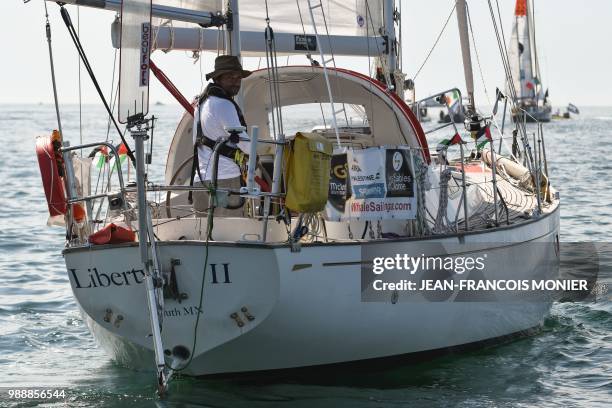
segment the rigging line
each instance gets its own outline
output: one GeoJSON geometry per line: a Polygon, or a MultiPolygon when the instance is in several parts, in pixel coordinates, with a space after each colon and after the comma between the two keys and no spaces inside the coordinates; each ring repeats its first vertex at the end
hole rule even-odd
{"type": "MultiPolygon", "coordinates": [[[[509,67],[509,59],[505,45],[505,39],[503,29],[503,25],[501,21],[501,15],[499,9],[499,2],[496,0],[498,14],[500,21],[500,26],[502,35],[504,42],[501,42],[500,33],[497,26],[497,23],[491,0],[487,0],[495,31],[498,44],[504,67],[507,80],[509,84],[508,88],[512,97],[511,104],[512,106],[517,107],[517,98],[511,71],[509,67]]],[[[534,167],[533,158],[531,154],[531,150],[527,136],[526,126],[523,121],[518,120],[516,123],[516,128],[520,133],[527,159],[527,167],[531,174],[534,174],[533,167],[534,167]]]]}
{"type": "MultiPolygon", "coordinates": [[[[80,58],[77,57],[78,69],[78,88],[79,110],[79,136],[80,144],[83,144],[82,119],[82,92],[81,69],[81,63],[80,58]]],[[[77,35],[80,35],[80,6],[77,6],[77,35]]],[[[83,154],[82,148],[80,151],[81,158],[83,154]]]]}
{"type": "Polygon", "coordinates": [[[446,28],[454,12],[456,7],[456,3],[454,3],[448,16],[445,23],[444,24],[434,43],[422,64],[421,65],[412,79],[413,81],[414,82],[421,71],[427,62],[438,43],[446,28]]]}
{"type": "MultiPolygon", "coordinates": [[[[329,100],[332,112],[332,116],[331,117],[334,130],[338,147],[339,147],[340,149],[341,145],[334,107],[333,97],[329,80],[329,76],[328,74],[323,52],[314,16],[313,8],[311,4],[311,0],[308,0],[309,10],[311,21],[317,42],[319,46],[319,53],[322,60],[322,68],[329,100]]],[[[321,1],[318,2],[321,4],[321,1]]]]}
{"type": "Polygon", "coordinates": [[[86,56],[83,48],[72,24],[68,11],[64,6],[60,5],[60,9],[62,17],[66,25],[72,40],[80,55],[84,65],[89,74],[96,89],[108,113],[112,118],[113,122],[122,141],[126,147],[128,156],[133,163],[135,163],[135,159],[134,155],[118,125],[103,94],[98,82],[86,56]]]}
{"type": "MultiPolygon", "coordinates": [[[[325,28],[327,38],[330,49],[331,58],[333,63],[334,69],[334,74],[337,78],[338,76],[337,68],[331,40],[325,14],[323,5],[322,4],[322,0],[320,0],[321,10],[325,28]]],[[[343,101],[342,105],[342,109],[344,113],[346,125],[349,125],[345,103],[343,101]]],[[[341,88],[339,90],[340,97],[342,97],[341,88]]]]}
{"type": "Polygon", "coordinates": [[[508,89],[512,98],[512,104],[516,99],[516,91],[514,88],[514,84],[507,54],[507,49],[506,51],[505,46],[500,37],[500,31],[497,24],[497,20],[490,0],[488,0],[489,7],[493,25],[495,32],[501,59],[505,74],[507,83],[509,84],[508,89]]]}
{"type": "Polygon", "coordinates": [[[400,43],[399,52],[399,70],[403,72],[403,61],[402,63],[403,57],[403,51],[401,45],[402,43],[403,45],[402,38],[402,18],[401,20],[402,12],[402,4],[401,0],[399,2],[399,13],[398,17],[399,35],[399,45],[400,43]]]}
{"type": "MultiPolygon", "coordinates": [[[[306,38],[306,33],[300,6],[299,4],[299,0],[296,0],[296,3],[301,24],[304,37],[306,38]]],[[[311,67],[311,71],[314,71],[314,61],[310,52],[310,50],[307,45],[307,49],[306,56],[307,58],[310,62],[311,67]]],[[[322,103],[319,99],[319,105],[321,112],[323,123],[324,128],[326,128],[327,127],[322,103]]]]}
{"type": "Polygon", "coordinates": [[[479,55],[476,44],[470,15],[468,3],[466,1],[466,12],[470,31],[472,39],[472,43],[473,43],[480,75],[482,81],[485,94],[489,105],[492,105],[486,85],[481,65],[479,55]]]}
{"type": "MultiPolygon", "coordinates": [[[[306,33],[302,15],[301,10],[299,3],[299,0],[296,0],[296,5],[298,10],[298,14],[300,19],[301,24],[304,37],[306,38],[306,33]]],[[[308,46],[307,45],[306,56],[309,61],[310,61],[311,65],[313,64],[312,55],[308,46]]]]}
{"type": "MultiPolygon", "coordinates": [[[[375,42],[378,53],[378,57],[381,61],[381,65],[385,78],[387,89],[391,83],[391,79],[388,66],[386,67],[382,64],[383,56],[383,52],[380,48],[378,42],[375,42]]],[[[372,14],[370,8],[369,1],[367,0],[365,1],[366,7],[366,14],[369,14],[370,18],[370,23],[374,37],[376,37],[376,31],[372,19],[372,14]]]]}
{"type": "MultiPolygon", "coordinates": [[[[509,56],[508,49],[506,48],[506,44],[507,44],[504,30],[500,11],[499,4],[498,0],[496,0],[496,4],[497,12],[499,18],[499,22],[501,33],[502,42],[501,43],[501,48],[503,49],[502,54],[505,54],[506,62],[507,67],[511,77],[512,77],[512,73],[510,69],[509,56]]],[[[494,19],[494,14],[492,10],[492,5],[490,4],[490,0],[488,0],[490,9],[491,9],[492,16],[494,19]]],[[[518,38],[518,34],[517,32],[517,36],[518,38]]],[[[516,97],[516,93],[515,91],[515,95],[516,97]]]]}
{"type": "MultiPolygon", "coordinates": [[[[321,0],[320,2],[321,6],[321,10],[322,14],[327,37],[329,45],[334,68],[334,74],[337,78],[338,76],[337,66],[335,60],[335,56],[333,50],[331,38],[323,6],[321,0]]],[[[349,125],[348,117],[347,115],[346,104],[342,101],[342,108],[345,118],[345,122],[348,127],[349,125]]],[[[338,89],[338,93],[342,99],[342,89],[340,86],[338,89]]]]}
{"type": "Polygon", "coordinates": [[[63,132],[61,124],[61,119],[59,109],[59,105],[57,93],[57,86],[55,76],[54,62],[52,50],[51,39],[51,29],[46,1],[43,1],[45,12],[46,23],[45,24],[46,35],[48,46],[52,83],[54,99],[56,114],[58,125],[58,129],[61,137],[63,138],[63,132]]]}
{"type": "Polygon", "coordinates": [[[536,73],[539,84],[541,91],[542,85],[541,76],[538,57],[537,52],[536,42],[535,19],[535,1],[533,0],[531,2],[532,7],[531,8],[531,12],[532,18],[531,18],[533,37],[533,49],[535,64],[536,73]]]}
{"type": "MultiPolygon", "coordinates": [[[[113,67],[111,82],[111,86],[109,95],[111,102],[111,112],[114,112],[114,98],[116,101],[116,96],[114,96],[115,76],[116,72],[117,60],[117,54],[118,50],[116,49],[114,50],[113,67]]],[[[110,132],[111,118],[110,115],[107,120],[107,124],[106,141],[108,141],[110,132]]],[[[118,16],[115,17],[118,18],[118,16]]],[[[118,91],[118,86],[117,89],[118,91]]]]}
{"type": "Polygon", "coordinates": [[[274,34],[270,24],[268,9],[268,4],[267,0],[265,1],[266,17],[266,27],[264,33],[266,44],[266,57],[267,71],[269,79],[270,106],[271,110],[272,128],[274,138],[276,141],[278,133],[277,130],[276,103],[276,94],[272,88],[279,85],[274,81],[275,77],[275,73],[273,69],[272,44],[274,34]]]}
{"type": "Polygon", "coordinates": [[[282,112],[282,108],[280,94],[280,86],[278,80],[279,76],[278,71],[278,61],[276,48],[276,44],[274,36],[272,31],[272,41],[271,43],[272,47],[271,54],[271,58],[273,58],[273,68],[275,79],[275,86],[274,86],[277,108],[277,114],[279,126],[279,131],[284,135],[284,128],[282,112]]]}

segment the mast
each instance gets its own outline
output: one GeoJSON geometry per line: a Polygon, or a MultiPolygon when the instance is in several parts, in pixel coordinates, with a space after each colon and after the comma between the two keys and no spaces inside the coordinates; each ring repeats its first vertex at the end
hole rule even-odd
{"type": "Polygon", "coordinates": [[[469,101],[468,112],[475,112],[474,89],[473,72],[471,60],[471,56],[468,31],[466,4],[465,0],[456,0],[456,7],[459,30],[462,55],[467,92],[469,101]]]}
{"type": "Polygon", "coordinates": [[[537,78],[538,82],[536,86],[536,103],[538,100],[540,92],[537,90],[542,88],[542,83],[537,52],[536,42],[535,19],[535,15],[534,0],[531,0],[531,5],[529,8],[530,12],[530,16],[532,37],[532,41],[533,59],[535,66],[535,78],[537,78]]]}
{"type": "MultiPolygon", "coordinates": [[[[523,59],[521,51],[521,44],[520,40],[518,15],[515,13],[515,19],[516,41],[516,54],[518,70],[517,70],[516,74],[518,78],[518,92],[519,94],[517,100],[521,100],[524,98],[523,87],[523,81],[520,76],[522,59],[523,59]]],[[[520,0],[517,0],[517,4],[520,0]]]]}
{"type": "Polygon", "coordinates": [[[228,0],[225,6],[224,14],[227,16],[228,21],[226,25],[225,36],[225,51],[227,55],[237,56],[241,61],[241,46],[240,33],[238,0],[228,0]]]}
{"type": "MultiPolygon", "coordinates": [[[[237,56],[242,64],[241,53],[241,43],[238,0],[227,0],[224,7],[224,14],[227,20],[225,27],[225,51],[226,55],[230,55],[237,56]]],[[[244,94],[241,86],[239,93],[235,97],[236,102],[241,109],[244,109],[243,103],[244,99],[244,94]]]]}
{"type": "MultiPolygon", "coordinates": [[[[534,52],[532,48],[531,21],[530,5],[529,0],[524,0],[525,6],[525,19],[526,19],[525,23],[526,43],[529,44],[529,52],[528,56],[529,60],[529,66],[531,74],[531,79],[533,79],[534,70],[532,53],[534,52]]],[[[535,83],[533,89],[534,93],[534,97],[537,98],[535,90],[535,83]]]]}
{"type": "MultiPolygon", "coordinates": [[[[395,84],[395,79],[394,75],[397,68],[397,47],[394,23],[394,0],[385,0],[384,5],[384,23],[387,46],[387,64],[392,84],[395,84]]],[[[393,92],[397,92],[396,87],[393,92]]]]}

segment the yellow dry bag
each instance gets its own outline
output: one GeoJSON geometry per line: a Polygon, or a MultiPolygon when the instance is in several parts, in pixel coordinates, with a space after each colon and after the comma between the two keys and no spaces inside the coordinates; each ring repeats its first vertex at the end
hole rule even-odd
{"type": "Polygon", "coordinates": [[[332,144],[322,135],[310,133],[297,133],[285,156],[286,162],[286,171],[287,189],[285,203],[286,207],[293,211],[300,212],[318,212],[324,209],[327,201],[329,186],[331,157],[333,149],[332,144]]]}

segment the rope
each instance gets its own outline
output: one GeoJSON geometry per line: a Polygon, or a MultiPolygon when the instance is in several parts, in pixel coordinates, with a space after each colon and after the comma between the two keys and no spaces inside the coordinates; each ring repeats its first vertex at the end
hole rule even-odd
{"type": "Polygon", "coordinates": [[[425,187],[425,179],[426,181],[428,167],[419,159],[415,157],[416,166],[415,172],[418,185],[417,198],[417,217],[418,233],[422,236],[430,234],[429,228],[426,219],[425,208],[426,210],[425,187]]]}
{"type": "Polygon", "coordinates": [[[492,105],[486,85],[481,65],[478,51],[476,45],[475,37],[473,31],[471,19],[469,9],[467,2],[466,3],[466,11],[468,22],[469,28],[471,35],[472,39],[472,43],[473,43],[480,75],[482,82],[484,91],[489,105],[492,105]]]}
{"type": "Polygon", "coordinates": [[[412,79],[413,81],[414,82],[421,71],[423,67],[424,67],[438,43],[455,10],[456,6],[456,3],[454,3],[452,8],[444,24],[442,29],[438,35],[433,45],[427,55],[425,59],[421,65],[412,79]]]}
{"type": "Polygon", "coordinates": [[[75,46],[92,81],[102,101],[118,132],[122,141],[126,147],[128,156],[133,163],[135,163],[135,158],[132,151],[119,127],[101,90],[92,68],[91,67],[81,43],[72,23],[70,16],[66,8],[62,4],[60,6],[61,15],[75,46]]]}
{"type": "Polygon", "coordinates": [[[268,0],[265,1],[266,15],[266,26],[265,31],[267,72],[270,79],[269,83],[270,101],[272,112],[272,125],[275,140],[277,134],[283,134],[284,134],[282,119],[282,109],[280,105],[280,96],[278,78],[277,58],[276,51],[276,46],[273,29],[270,25],[270,20],[268,10],[268,0]],[[277,132],[277,125],[278,127],[278,133],[277,132]]]}
{"type": "MultiPolygon", "coordinates": [[[[81,63],[80,58],[77,57],[78,67],[78,89],[79,111],[79,136],[80,144],[83,144],[83,140],[82,117],[82,92],[81,69],[81,63]]],[[[80,37],[80,6],[77,6],[77,33],[80,37]]],[[[81,158],[82,156],[82,149],[81,152],[81,158]]]]}
{"type": "MultiPolygon", "coordinates": [[[[313,8],[311,4],[311,0],[308,0],[309,12],[311,17],[311,21],[317,41],[319,45],[319,50],[320,56],[322,60],[322,66],[330,103],[332,111],[332,123],[335,132],[338,148],[341,148],[341,145],[336,117],[336,111],[335,113],[333,98],[325,61],[319,37],[316,23],[314,17],[313,8]]],[[[323,8],[321,2],[319,0],[319,4],[322,10],[323,8]]],[[[333,53],[332,55],[332,61],[333,59],[333,53]]],[[[329,39],[329,33],[328,36],[329,39]]]]}
{"type": "Polygon", "coordinates": [[[49,56],[53,90],[57,121],[58,123],[58,131],[63,139],[63,133],[59,109],[59,105],[57,93],[57,87],[55,75],[54,63],[51,40],[51,29],[46,1],[43,1],[45,11],[46,25],[45,23],[46,34],[48,45],[49,56]]]}
{"type": "Polygon", "coordinates": [[[441,172],[440,177],[439,186],[440,190],[439,197],[438,209],[433,229],[433,233],[443,233],[448,230],[446,221],[447,217],[448,195],[448,182],[451,177],[451,168],[447,168],[441,172]]]}
{"type": "Polygon", "coordinates": [[[202,281],[201,283],[197,317],[194,326],[194,333],[191,353],[187,362],[183,367],[174,369],[166,364],[166,367],[170,369],[174,372],[182,372],[188,368],[193,360],[195,354],[198,334],[198,328],[200,320],[200,315],[204,312],[200,312],[203,306],[204,292],[206,280],[206,273],[208,264],[209,252],[209,240],[211,236],[212,228],[213,211],[209,211],[207,218],[207,230],[205,244],[205,255],[204,264],[202,272],[202,281]]]}
{"type": "MultiPolygon", "coordinates": [[[[335,61],[335,58],[332,44],[326,17],[322,3],[322,1],[320,0],[321,10],[322,15],[324,23],[325,31],[329,46],[331,58],[333,65],[335,72],[336,78],[338,74],[336,70],[337,68],[335,61]]],[[[347,126],[349,125],[348,116],[347,117],[346,107],[344,103],[342,103],[342,109],[345,117],[345,121],[347,126]]],[[[341,87],[339,91],[341,98],[341,87]]],[[[325,63],[323,60],[322,62],[324,65],[325,63]]],[[[333,114],[335,115],[335,111],[333,114]]],[[[314,18],[313,23],[314,25],[314,18]]],[[[333,104],[332,107],[333,110],[333,104]]]]}

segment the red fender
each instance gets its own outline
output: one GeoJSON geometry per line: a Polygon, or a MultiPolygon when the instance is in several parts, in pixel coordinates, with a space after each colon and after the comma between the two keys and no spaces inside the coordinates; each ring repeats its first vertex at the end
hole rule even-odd
{"type": "Polygon", "coordinates": [[[115,244],[129,242],[134,242],[136,238],[135,234],[132,230],[110,223],[95,233],[90,235],[88,239],[89,243],[96,245],[111,244],[115,244]]]}

